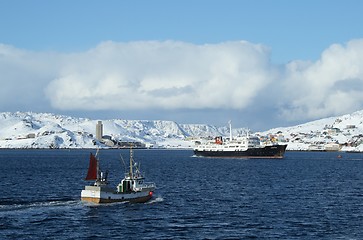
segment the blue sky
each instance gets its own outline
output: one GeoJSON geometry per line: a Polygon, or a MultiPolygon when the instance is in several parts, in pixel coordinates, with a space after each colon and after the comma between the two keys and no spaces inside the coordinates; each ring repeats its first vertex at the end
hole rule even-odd
{"type": "Polygon", "coordinates": [[[203,123],[223,125],[231,119],[235,126],[262,130],[274,127],[285,126],[362,109],[361,88],[363,84],[362,67],[360,63],[363,32],[361,25],[363,21],[363,2],[358,0],[342,1],[289,1],[285,0],[267,1],[92,1],[0,1],[0,76],[3,87],[1,93],[0,111],[27,111],[50,112],[95,118],[156,119],[172,120],[184,123],[203,123]],[[105,91],[93,92],[88,88],[102,86],[105,81],[105,91]],[[87,104],[94,93],[93,105],[87,104]],[[351,99],[345,103],[341,103],[348,95],[351,99]],[[119,104],[109,104],[116,98],[119,104]],[[133,102],[122,99],[134,97],[133,102]]]}

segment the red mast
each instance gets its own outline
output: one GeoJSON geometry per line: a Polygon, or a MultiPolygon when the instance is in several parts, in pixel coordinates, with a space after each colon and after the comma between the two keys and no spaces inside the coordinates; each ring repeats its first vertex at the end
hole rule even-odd
{"type": "Polygon", "coordinates": [[[91,153],[90,155],[90,159],[88,172],[86,177],[85,180],[97,180],[98,163],[98,161],[95,156],[91,153]]]}

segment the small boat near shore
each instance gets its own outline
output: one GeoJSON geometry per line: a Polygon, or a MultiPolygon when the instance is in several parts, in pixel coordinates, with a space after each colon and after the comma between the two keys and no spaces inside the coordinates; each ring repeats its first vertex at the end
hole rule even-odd
{"type": "Polygon", "coordinates": [[[256,136],[250,136],[248,133],[246,136],[242,136],[234,138],[232,135],[232,128],[230,123],[230,137],[225,139],[220,136],[211,141],[207,141],[203,143],[196,144],[194,148],[194,156],[201,157],[231,158],[283,158],[286,150],[287,145],[285,144],[272,143],[268,144],[261,144],[260,139],[256,136]]]}
{"type": "Polygon", "coordinates": [[[151,199],[156,186],[154,182],[144,182],[145,179],[140,170],[136,162],[134,162],[132,148],[130,148],[130,153],[129,170],[119,184],[114,188],[110,187],[107,179],[108,175],[108,171],[104,172],[100,170],[98,154],[97,152],[95,157],[91,152],[88,172],[85,180],[95,181],[93,185],[87,186],[81,191],[81,200],[85,202],[100,203],[105,203],[122,202],[126,201],[134,203],[144,203],[151,199]]]}

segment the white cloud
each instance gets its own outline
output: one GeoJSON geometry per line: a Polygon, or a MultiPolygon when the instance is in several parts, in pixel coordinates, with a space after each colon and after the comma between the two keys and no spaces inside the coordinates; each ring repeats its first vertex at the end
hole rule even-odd
{"type": "Polygon", "coordinates": [[[71,56],[62,70],[62,76],[52,81],[46,89],[46,93],[54,107],[64,109],[136,109],[159,108],[167,109],[188,108],[196,109],[207,108],[224,108],[241,109],[247,106],[260,90],[271,81],[269,76],[268,51],[265,47],[245,42],[229,42],[212,45],[196,45],[180,42],[169,41],[165,42],[137,42],[125,43],[105,42],[90,51],[71,56]]]}
{"type": "Polygon", "coordinates": [[[345,46],[336,44],[332,45],[322,53],[320,60],[314,63],[295,61],[286,65],[286,69],[283,92],[286,94],[283,99],[284,103],[283,116],[293,120],[298,119],[312,119],[352,112],[361,109],[363,105],[363,39],[349,41],[345,46]]]}
{"type": "Polygon", "coordinates": [[[23,50],[11,46],[0,44],[0,110],[7,111],[24,110],[20,108],[26,108],[29,110],[33,110],[40,109],[35,106],[44,106],[46,102],[43,90],[48,83],[58,74],[59,62],[61,58],[59,54],[47,52],[45,53],[40,53],[23,50]]]}
{"type": "Polygon", "coordinates": [[[15,111],[22,107],[38,106],[29,110],[47,111],[62,110],[93,111],[97,110],[122,111],[134,110],[143,111],[152,109],[169,110],[188,109],[193,110],[216,109],[238,111],[242,114],[247,110],[256,109],[251,112],[264,112],[266,120],[272,118],[271,114],[278,114],[289,121],[302,121],[346,113],[361,109],[363,105],[363,39],[349,41],[346,45],[334,44],[325,50],[318,61],[314,62],[293,61],[283,66],[272,65],[269,50],[266,46],[242,41],[200,45],[174,41],[152,41],[121,43],[113,42],[104,42],[86,52],[70,53],[42,52],[32,52],[0,44],[0,71],[1,75],[0,102],[0,111],[15,111]]]}

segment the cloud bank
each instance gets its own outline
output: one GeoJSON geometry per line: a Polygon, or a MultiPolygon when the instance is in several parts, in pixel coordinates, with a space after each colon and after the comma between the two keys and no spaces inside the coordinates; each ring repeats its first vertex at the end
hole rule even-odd
{"type": "Polygon", "coordinates": [[[274,108],[272,113],[290,121],[315,119],[360,110],[363,106],[363,38],[351,41],[344,45],[334,44],[327,48],[316,62],[292,61],[283,66],[274,65],[270,60],[270,49],[265,46],[244,41],[226,42],[215,44],[198,45],[175,41],[145,41],[124,43],[114,42],[104,42],[85,52],[66,53],[52,52],[34,52],[0,44],[0,72],[1,76],[0,107],[2,111],[13,111],[25,106],[36,106],[40,111],[69,110],[94,111],[101,110],[166,110],[189,109],[194,110],[217,109],[242,111],[250,109],[262,112],[274,108]]]}
{"type": "Polygon", "coordinates": [[[295,119],[301,118],[306,119],[312,119],[352,112],[363,108],[363,39],[358,40],[352,40],[345,45],[333,44],[323,52],[320,59],[313,63],[296,61],[289,63],[285,66],[284,75],[282,79],[284,87],[282,91],[285,96],[283,100],[288,103],[281,105],[280,109],[284,117],[295,119]]]}
{"type": "Polygon", "coordinates": [[[125,43],[105,42],[87,52],[70,56],[67,62],[62,67],[60,76],[50,82],[45,91],[52,104],[55,108],[68,109],[133,109],[156,108],[169,109],[188,108],[192,109],[215,108],[222,108],[241,109],[249,105],[251,101],[265,85],[270,82],[269,73],[268,52],[265,47],[244,42],[230,42],[213,45],[194,45],[186,43],[169,41],[165,42],[139,42],[125,43]]]}

